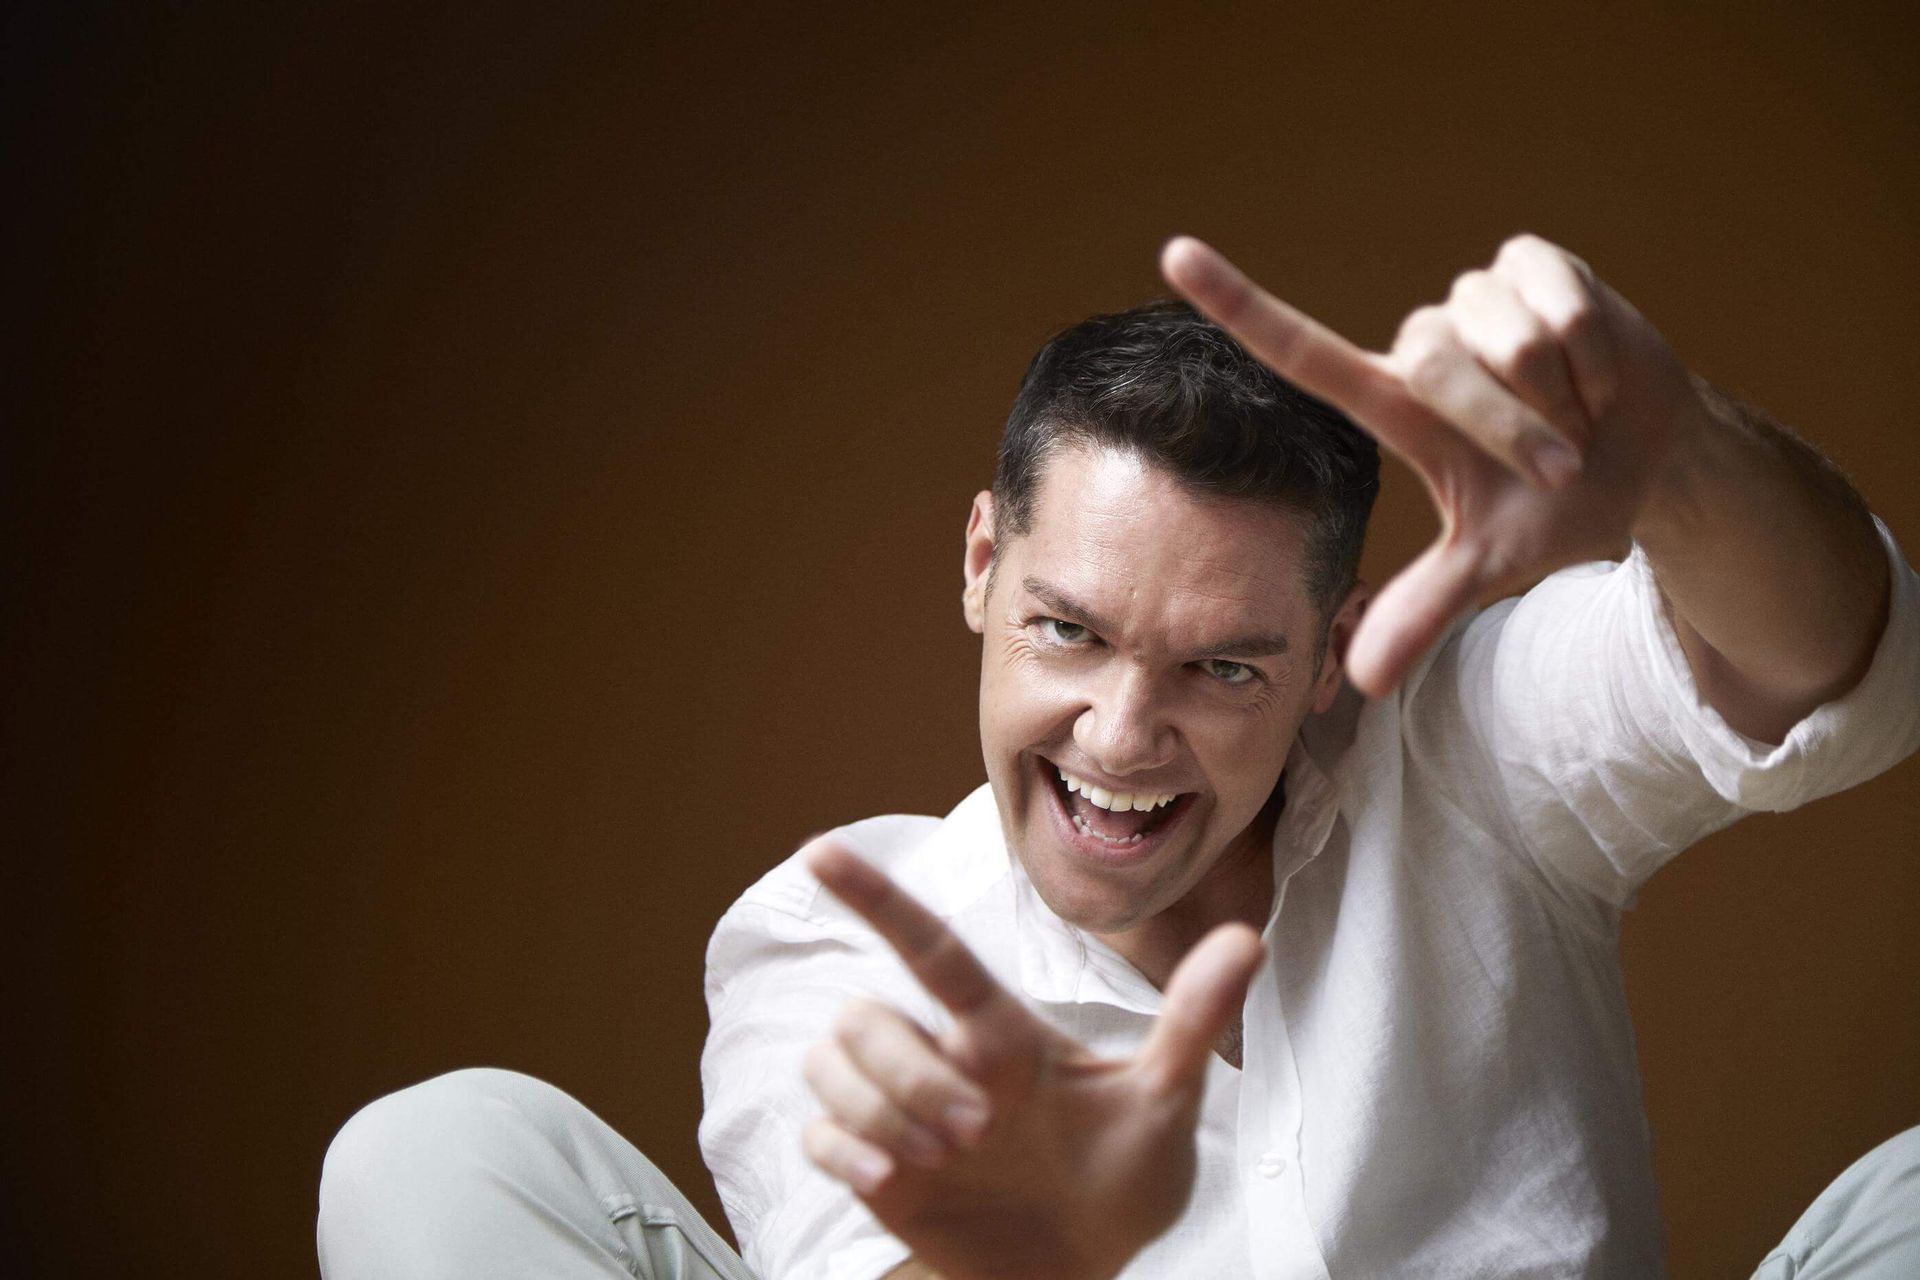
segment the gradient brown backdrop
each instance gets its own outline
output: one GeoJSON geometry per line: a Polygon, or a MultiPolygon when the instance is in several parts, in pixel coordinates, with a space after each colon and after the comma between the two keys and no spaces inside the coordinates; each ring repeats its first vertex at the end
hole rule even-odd
{"type": "MultiPolygon", "coordinates": [[[[696,1149],[703,941],[726,903],[809,830],[881,811],[942,812],[978,780],[974,644],[959,618],[961,528],[1024,361],[1057,325],[1156,293],[1155,247],[1175,230],[1207,234],[1290,299],[1369,344],[1521,228],[1575,247],[1651,316],[1695,367],[1802,428],[1846,466],[1909,548],[1920,543],[1914,371],[1919,50],[1894,8],[1812,11],[1412,7],[1337,21],[1309,5],[1012,14],[772,6],[748,10],[41,5],[6,18],[7,298],[21,322],[5,350],[5,827],[10,1041],[4,1234],[15,1274],[310,1275],[313,1195],[328,1136],[365,1100],[461,1064],[517,1066],[576,1092],[719,1214],[696,1149]]],[[[1676,1274],[1741,1276],[1852,1157],[1920,1116],[1920,846],[1903,802],[1920,775],[1912,762],[1853,794],[1713,838],[1657,879],[1632,917],[1625,948],[1676,1274]]],[[[1392,472],[1368,558],[1378,581],[1430,531],[1418,487],[1392,472]]]]}

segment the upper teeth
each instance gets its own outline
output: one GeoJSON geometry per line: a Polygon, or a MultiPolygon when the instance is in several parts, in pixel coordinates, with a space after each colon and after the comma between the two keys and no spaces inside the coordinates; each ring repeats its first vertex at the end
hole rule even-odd
{"type": "Polygon", "coordinates": [[[1096,806],[1116,812],[1147,811],[1167,805],[1177,798],[1179,793],[1139,793],[1113,792],[1087,782],[1056,766],[1059,775],[1066,785],[1068,791],[1083,794],[1096,806]]]}

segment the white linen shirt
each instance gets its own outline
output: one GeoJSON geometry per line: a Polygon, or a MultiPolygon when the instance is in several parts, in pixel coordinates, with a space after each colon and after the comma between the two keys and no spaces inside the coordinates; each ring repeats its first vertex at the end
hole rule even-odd
{"type": "MultiPolygon", "coordinates": [[[[1643,882],[1676,851],[1752,810],[1785,810],[1882,772],[1920,746],[1920,611],[1914,576],[1882,526],[1894,578],[1889,622],[1864,681],[1770,746],[1742,737],[1700,700],[1643,556],[1570,569],[1459,624],[1392,697],[1367,704],[1351,693],[1305,726],[1284,770],[1285,802],[1273,843],[1277,894],[1263,937],[1269,952],[1243,1007],[1243,1069],[1212,1059],[1198,1132],[1198,1178],[1186,1213],[1127,1267],[1126,1277],[1322,1280],[1329,1277],[1651,1277],[1661,1273],[1661,1245],[1648,1138],[1617,951],[1619,917],[1643,882]]],[[[869,1280],[909,1256],[846,1188],[814,1169],[801,1151],[801,1128],[820,1109],[801,1077],[800,1058],[851,997],[878,997],[937,1029],[945,1017],[871,931],[789,858],[746,892],[721,920],[709,948],[702,1148],[748,1262],[767,1280],[869,1280]]],[[[1124,958],[1048,910],[1005,847],[991,790],[982,785],[942,820],[894,815],[856,823],[837,833],[947,921],[1009,989],[1060,1029],[1103,1055],[1131,1055],[1147,1037],[1161,996],[1124,958]]]]}

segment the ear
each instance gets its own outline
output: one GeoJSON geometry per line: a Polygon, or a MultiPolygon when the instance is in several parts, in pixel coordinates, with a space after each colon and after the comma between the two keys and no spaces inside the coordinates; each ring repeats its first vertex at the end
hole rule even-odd
{"type": "Polygon", "coordinates": [[[1339,606],[1329,624],[1325,647],[1316,680],[1311,711],[1316,714],[1325,712],[1331,707],[1339,691],[1344,675],[1344,666],[1348,648],[1373,593],[1365,582],[1356,582],[1339,606]]]}
{"type": "Polygon", "coordinates": [[[987,578],[995,547],[993,498],[990,491],[984,490],[976,494],[966,526],[963,566],[963,615],[970,630],[984,633],[987,578]]]}

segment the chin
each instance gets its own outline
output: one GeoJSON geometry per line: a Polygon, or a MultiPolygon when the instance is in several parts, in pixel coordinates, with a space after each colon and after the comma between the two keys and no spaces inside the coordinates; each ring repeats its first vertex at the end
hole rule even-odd
{"type": "Polygon", "coordinates": [[[1022,864],[1036,892],[1051,911],[1064,922],[1084,932],[1099,935],[1111,935],[1129,930],[1141,922],[1140,904],[1118,886],[1087,883],[1084,877],[1036,874],[1030,861],[1022,857],[1022,864]]]}

